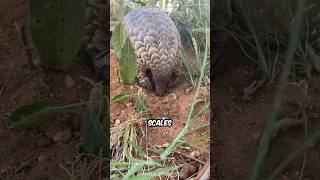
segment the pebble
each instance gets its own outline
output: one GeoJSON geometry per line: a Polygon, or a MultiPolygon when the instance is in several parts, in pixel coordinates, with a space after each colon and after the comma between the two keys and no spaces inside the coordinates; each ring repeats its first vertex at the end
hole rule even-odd
{"type": "Polygon", "coordinates": [[[260,133],[255,133],[254,132],[253,137],[255,140],[259,140],[261,135],[260,133]]]}
{"type": "Polygon", "coordinates": [[[185,163],[187,164],[184,164],[180,172],[179,173],[179,178],[183,180],[184,179],[186,179],[197,172],[197,168],[193,165],[189,163],[185,163]]]}
{"type": "Polygon", "coordinates": [[[198,151],[192,151],[190,155],[191,157],[196,158],[200,157],[201,153],[198,151]]]}
{"type": "Polygon", "coordinates": [[[119,119],[116,119],[115,122],[115,126],[119,126],[121,122],[119,119]]]}
{"type": "Polygon", "coordinates": [[[22,171],[26,171],[30,170],[31,166],[32,165],[28,162],[22,162],[16,169],[16,173],[21,173],[22,171]]]}
{"type": "Polygon", "coordinates": [[[42,136],[42,137],[39,138],[36,143],[38,147],[44,147],[48,146],[51,142],[50,140],[42,136]]]}
{"type": "Polygon", "coordinates": [[[48,161],[49,160],[49,156],[45,155],[40,155],[38,158],[38,163],[43,163],[48,161]]]}
{"type": "Polygon", "coordinates": [[[190,87],[185,90],[186,95],[187,94],[189,94],[193,88],[193,86],[190,87]]]}
{"type": "Polygon", "coordinates": [[[132,104],[134,103],[130,102],[125,105],[128,107],[132,107],[134,105],[132,104]]]}
{"type": "Polygon", "coordinates": [[[74,134],[75,138],[79,139],[80,138],[81,138],[82,133],[80,131],[76,131],[74,134]]]}
{"type": "Polygon", "coordinates": [[[164,103],[168,103],[169,102],[169,98],[167,97],[166,97],[161,101],[164,103]]]}
{"type": "Polygon", "coordinates": [[[59,132],[54,135],[53,140],[53,141],[57,143],[58,142],[67,142],[71,139],[72,135],[71,131],[62,131],[64,132],[59,132]]]}
{"type": "Polygon", "coordinates": [[[160,146],[164,147],[168,147],[169,145],[169,143],[165,143],[160,146]]]}
{"type": "Polygon", "coordinates": [[[172,93],[171,96],[172,94],[172,98],[175,102],[177,99],[177,98],[176,94],[172,93]]]}
{"type": "Polygon", "coordinates": [[[75,83],[74,82],[74,81],[70,75],[67,75],[64,80],[64,85],[68,88],[69,88],[73,87],[75,83]]]}

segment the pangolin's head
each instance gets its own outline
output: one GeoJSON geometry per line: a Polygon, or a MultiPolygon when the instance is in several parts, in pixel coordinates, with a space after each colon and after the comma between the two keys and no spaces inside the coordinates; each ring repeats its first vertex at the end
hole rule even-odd
{"type": "Polygon", "coordinates": [[[153,73],[153,80],[155,84],[155,89],[156,95],[161,96],[162,96],[166,93],[168,88],[168,84],[169,84],[172,78],[172,72],[170,71],[158,71],[155,73],[153,73]]]}

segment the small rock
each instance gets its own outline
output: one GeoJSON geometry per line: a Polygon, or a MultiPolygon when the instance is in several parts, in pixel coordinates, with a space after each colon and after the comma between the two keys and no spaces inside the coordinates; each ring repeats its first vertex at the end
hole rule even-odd
{"type": "Polygon", "coordinates": [[[164,147],[168,147],[169,145],[169,143],[165,143],[160,146],[164,147]]]}
{"type": "Polygon", "coordinates": [[[259,133],[255,133],[254,132],[253,137],[255,140],[259,140],[260,139],[260,135],[262,134],[259,133]]]}
{"type": "Polygon", "coordinates": [[[134,103],[130,102],[125,105],[128,107],[132,107],[134,105],[132,104],[134,103]]]}
{"type": "Polygon", "coordinates": [[[119,119],[116,119],[115,124],[115,126],[119,126],[121,122],[119,119]]]}
{"type": "Polygon", "coordinates": [[[164,103],[168,103],[169,102],[169,98],[167,97],[166,97],[161,101],[164,103]]]}
{"type": "Polygon", "coordinates": [[[48,146],[51,142],[50,140],[42,136],[42,137],[39,138],[36,143],[38,147],[44,147],[48,146]]]}
{"type": "Polygon", "coordinates": [[[70,75],[67,75],[64,80],[64,85],[68,88],[70,88],[74,86],[74,81],[71,77],[70,75]]]}
{"type": "Polygon", "coordinates": [[[191,157],[196,158],[200,157],[201,153],[198,151],[192,151],[190,155],[191,157]]]}
{"type": "Polygon", "coordinates": [[[28,162],[23,162],[17,167],[15,173],[16,171],[16,175],[18,173],[25,172],[29,171],[32,167],[30,163],[28,162]]]}
{"type": "Polygon", "coordinates": [[[171,96],[172,94],[172,98],[175,102],[177,99],[177,98],[176,94],[172,93],[171,96]]]}
{"type": "Polygon", "coordinates": [[[183,180],[184,179],[186,179],[197,172],[197,168],[193,165],[189,163],[185,163],[187,164],[184,164],[180,172],[179,173],[179,178],[183,180]]]}
{"type": "Polygon", "coordinates": [[[74,134],[75,138],[79,139],[81,136],[82,135],[80,131],[76,131],[74,134]]]}
{"type": "Polygon", "coordinates": [[[187,94],[189,94],[193,88],[193,86],[190,87],[185,90],[186,95],[187,94]]]}
{"type": "Polygon", "coordinates": [[[42,130],[44,133],[45,137],[49,139],[53,139],[54,135],[60,130],[58,130],[54,128],[44,129],[46,127],[43,127],[42,130]]]}
{"type": "Polygon", "coordinates": [[[45,155],[40,155],[38,158],[38,163],[43,163],[48,161],[49,160],[49,156],[45,155]]]}
{"type": "Polygon", "coordinates": [[[176,159],[177,164],[182,164],[186,163],[185,159],[176,159]]]}
{"type": "Polygon", "coordinates": [[[71,131],[62,131],[64,132],[59,132],[54,135],[53,140],[55,143],[60,142],[67,142],[71,139],[72,135],[71,131]]]}

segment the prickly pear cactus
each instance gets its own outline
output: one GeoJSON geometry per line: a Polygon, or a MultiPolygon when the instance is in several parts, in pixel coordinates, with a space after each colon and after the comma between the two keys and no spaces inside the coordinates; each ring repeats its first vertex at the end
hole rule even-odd
{"type": "Polygon", "coordinates": [[[108,63],[109,51],[109,47],[107,47],[107,43],[109,40],[108,34],[109,30],[107,27],[108,20],[107,19],[107,14],[109,13],[109,9],[107,7],[107,0],[86,0],[85,15],[85,24],[82,45],[86,50],[89,56],[93,62],[94,67],[97,73],[99,80],[104,80],[102,81],[107,82],[107,70],[109,62],[108,63]]]}
{"type": "Polygon", "coordinates": [[[68,71],[77,55],[79,47],[81,43],[82,31],[84,23],[84,14],[83,10],[85,5],[83,0],[67,0],[61,1],[53,0],[29,0],[29,24],[33,42],[35,45],[40,57],[42,64],[51,69],[55,69],[64,71],[68,71]]]}

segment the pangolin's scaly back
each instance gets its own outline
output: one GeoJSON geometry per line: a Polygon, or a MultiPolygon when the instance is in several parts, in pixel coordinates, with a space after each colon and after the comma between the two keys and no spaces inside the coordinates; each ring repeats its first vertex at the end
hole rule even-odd
{"type": "Polygon", "coordinates": [[[154,73],[158,73],[166,71],[171,71],[174,69],[178,68],[179,64],[181,47],[180,35],[175,25],[170,16],[161,11],[159,8],[153,7],[141,7],[130,11],[124,18],[124,22],[126,30],[131,40],[137,56],[138,58],[138,66],[144,66],[143,69],[150,69],[154,73]]]}

